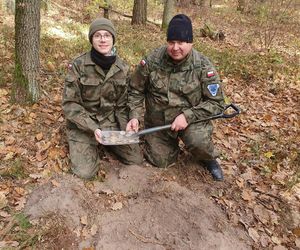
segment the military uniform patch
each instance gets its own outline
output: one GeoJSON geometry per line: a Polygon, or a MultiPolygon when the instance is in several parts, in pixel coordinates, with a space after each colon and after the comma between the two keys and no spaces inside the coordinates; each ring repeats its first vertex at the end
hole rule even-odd
{"type": "Polygon", "coordinates": [[[67,69],[70,69],[68,70],[72,69],[72,64],[68,64],[67,67],[67,69]]]}
{"type": "Polygon", "coordinates": [[[145,66],[146,64],[146,62],[143,58],[140,62],[141,67],[142,66],[145,66]]]}
{"type": "Polygon", "coordinates": [[[215,75],[214,71],[208,71],[207,73],[207,77],[211,77],[215,75]]]}
{"type": "Polygon", "coordinates": [[[219,88],[221,86],[218,84],[211,84],[207,86],[207,87],[209,91],[212,96],[216,96],[219,88]]]}

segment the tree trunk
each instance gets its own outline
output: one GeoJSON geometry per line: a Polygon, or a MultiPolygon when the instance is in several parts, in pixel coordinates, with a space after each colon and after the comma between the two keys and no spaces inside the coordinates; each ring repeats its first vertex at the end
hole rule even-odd
{"type": "Polygon", "coordinates": [[[162,26],[162,30],[166,30],[170,21],[174,14],[174,4],[175,6],[174,0],[166,0],[164,4],[163,19],[162,26]]]}
{"type": "Polygon", "coordinates": [[[133,25],[136,24],[140,24],[145,25],[147,20],[147,0],[134,0],[133,15],[131,24],[133,25]]]}
{"type": "Polygon", "coordinates": [[[110,0],[106,0],[104,1],[105,5],[103,9],[104,9],[104,18],[110,19],[109,18],[109,10],[111,7],[111,1],[110,0]]]}
{"type": "Polygon", "coordinates": [[[15,65],[13,93],[12,98],[18,102],[37,102],[40,96],[39,75],[40,63],[39,59],[40,37],[40,0],[16,0],[15,29],[15,65]]]}

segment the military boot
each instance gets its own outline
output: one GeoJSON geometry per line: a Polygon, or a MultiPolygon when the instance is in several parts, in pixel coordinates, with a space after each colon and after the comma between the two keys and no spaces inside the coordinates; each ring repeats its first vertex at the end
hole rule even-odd
{"type": "Polygon", "coordinates": [[[214,180],[219,181],[223,181],[223,179],[224,179],[222,170],[217,160],[204,160],[202,161],[201,161],[207,169],[211,174],[214,180]]]}

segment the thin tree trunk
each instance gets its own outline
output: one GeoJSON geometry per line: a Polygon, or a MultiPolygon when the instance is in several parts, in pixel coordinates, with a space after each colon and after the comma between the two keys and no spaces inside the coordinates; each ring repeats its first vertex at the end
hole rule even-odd
{"type": "Polygon", "coordinates": [[[174,0],[166,0],[164,5],[163,18],[162,26],[162,30],[166,30],[170,21],[174,14],[174,4],[175,6],[174,0]]]}
{"type": "Polygon", "coordinates": [[[134,24],[138,24],[145,25],[147,20],[147,0],[134,0],[133,15],[131,24],[134,25],[134,24]]]}
{"type": "Polygon", "coordinates": [[[15,29],[15,68],[13,92],[12,99],[18,102],[24,102],[28,101],[33,102],[37,102],[40,96],[39,75],[40,63],[39,59],[40,39],[40,0],[16,0],[15,29]]]}

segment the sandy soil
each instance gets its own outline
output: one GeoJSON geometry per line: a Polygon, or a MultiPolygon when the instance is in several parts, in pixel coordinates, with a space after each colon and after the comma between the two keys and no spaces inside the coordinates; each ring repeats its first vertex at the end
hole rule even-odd
{"type": "Polygon", "coordinates": [[[101,172],[105,176],[104,181],[84,181],[70,174],[58,175],[50,179],[42,185],[32,191],[26,204],[25,213],[30,216],[32,222],[45,225],[51,221],[63,228],[56,236],[56,242],[44,242],[40,247],[47,249],[53,248],[76,249],[175,249],[251,249],[251,243],[243,230],[230,224],[224,213],[216,203],[210,198],[209,191],[223,184],[212,181],[209,175],[199,166],[190,162],[186,164],[180,163],[168,169],[158,169],[146,164],[142,166],[125,166],[115,161],[105,162],[101,172]]]}

